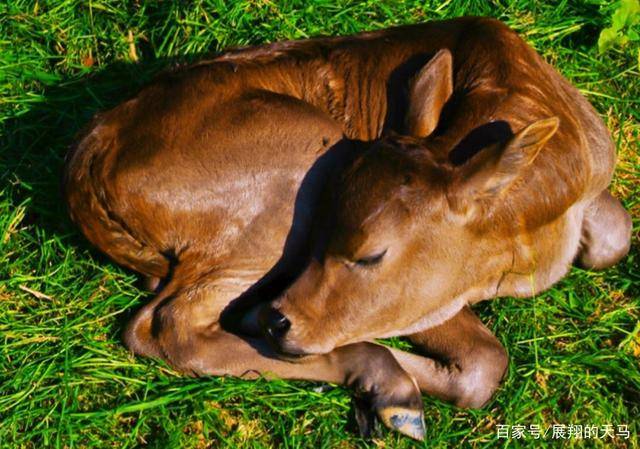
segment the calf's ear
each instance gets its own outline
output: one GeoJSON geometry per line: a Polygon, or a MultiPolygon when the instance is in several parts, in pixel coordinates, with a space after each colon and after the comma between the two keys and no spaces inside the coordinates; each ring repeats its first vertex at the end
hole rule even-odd
{"type": "Polygon", "coordinates": [[[460,167],[456,179],[455,187],[457,197],[464,200],[490,199],[497,197],[508,189],[514,182],[520,178],[525,168],[533,162],[546,142],[555,134],[559,125],[559,120],[556,116],[538,121],[527,126],[512,137],[505,143],[493,145],[481,151],[460,167]]]}
{"type": "Polygon", "coordinates": [[[452,57],[449,49],[441,49],[435,55],[418,73],[410,83],[408,112],[405,118],[405,131],[407,135],[424,138],[428,136],[435,130],[444,105],[450,97],[453,91],[452,57]]]}

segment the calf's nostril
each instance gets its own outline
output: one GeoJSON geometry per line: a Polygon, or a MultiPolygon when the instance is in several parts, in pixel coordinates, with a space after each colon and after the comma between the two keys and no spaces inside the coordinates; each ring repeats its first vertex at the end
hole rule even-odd
{"type": "Polygon", "coordinates": [[[275,309],[269,309],[266,319],[266,324],[267,330],[272,337],[276,338],[280,338],[288,331],[291,326],[290,322],[282,313],[275,309]]]}

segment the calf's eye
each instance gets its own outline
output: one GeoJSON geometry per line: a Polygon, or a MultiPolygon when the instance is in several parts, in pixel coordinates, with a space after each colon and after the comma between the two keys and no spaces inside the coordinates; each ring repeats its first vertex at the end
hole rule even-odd
{"type": "Polygon", "coordinates": [[[356,264],[362,266],[370,266],[375,265],[380,263],[387,251],[386,248],[385,250],[379,253],[374,255],[361,258],[355,261],[356,264]]]}

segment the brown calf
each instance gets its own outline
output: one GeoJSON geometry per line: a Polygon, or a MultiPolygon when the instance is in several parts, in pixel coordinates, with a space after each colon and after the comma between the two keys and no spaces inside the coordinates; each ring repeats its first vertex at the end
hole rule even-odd
{"type": "MultiPolygon", "coordinates": [[[[574,259],[591,268],[607,267],[623,257],[629,249],[630,217],[607,191],[614,165],[614,149],[605,126],[585,99],[506,26],[492,19],[464,18],[343,37],[281,43],[230,52],[163,77],[129,101],[95,117],[68,158],[64,185],[72,217],[90,241],[119,263],[146,276],[157,289],[157,297],[139,311],[125,332],[125,343],[137,354],[162,358],[181,371],[201,375],[249,376],[258,373],[286,378],[329,381],[351,385],[386,425],[418,439],[424,437],[420,391],[466,406],[479,407],[489,400],[506,369],[506,351],[467,305],[498,296],[528,296],[545,289],[564,276],[574,259]],[[425,357],[388,349],[370,342],[375,338],[408,335],[425,357]]],[[[366,431],[372,415],[357,415],[366,431]]]]}

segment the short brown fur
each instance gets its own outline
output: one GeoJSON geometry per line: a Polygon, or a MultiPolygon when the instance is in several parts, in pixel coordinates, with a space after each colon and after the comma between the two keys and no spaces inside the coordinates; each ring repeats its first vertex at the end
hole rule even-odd
{"type": "MultiPolygon", "coordinates": [[[[237,50],[166,75],[123,104],[94,118],[67,159],[64,186],[71,216],[91,242],[117,262],[144,275],[158,291],[156,298],[144,307],[126,329],[125,342],[137,354],[163,358],[186,373],[243,376],[257,372],[285,377],[341,382],[355,387],[387,425],[418,439],[423,436],[419,390],[464,406],[482,406],[496,389],[508,363],[504,349],[467,305],[502,295],[527,296],[547,288],[564,276],[574,258],[587,267],[602,268],[618,261],[629,249],[630,219],[622,207],[606,190],[614,170],[615,152],[606,128],[589,103],[511,30],[491,18],[462,18],[335,38],[323,38],[237,50]],[[425,357],[383,348],[368,341],[390,335],[409,335],[425,357]],[[228,311],[235,331],[219,322],[228,311]],[[258,331],[258,316],[270,344],[258,331]]],[[[358,415],[363,428],[369,427],[365,415],[358,415]]]]}

